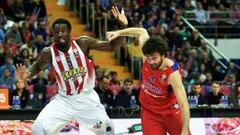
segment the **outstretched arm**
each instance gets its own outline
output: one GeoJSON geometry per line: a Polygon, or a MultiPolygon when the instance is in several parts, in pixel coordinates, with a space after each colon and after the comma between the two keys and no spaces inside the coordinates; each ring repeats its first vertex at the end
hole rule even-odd
{"type": "Polygon", "coordinates": [[[181,135],[188,135],[189,133],[189,126],[190,116],[189,105],[187,99],[186,93],[184,87],[182,83],[181,75],[180,75],[179,71],[175,71],[175,72],[171,74],[168,81],[172,86],[178,102],[180,106],[182,113],[182,117],[183,125],[181,135]]]}
{"type": "MultiPolygon", "coordinates": [[[[111,41],[103,41],[93,38],[86,36],[81,36],[76,40],[77,44],[81,47],[82,51],[86,54],[88,54],[89,50],[93,49],[98,50],[112,51],[117,49],[118,48],[124,43],[125,39],[124,37],[119,37],[111,41]]],[[[126,17],[123,13],[123,8],[120,14],[120,12],[117,7],[113,6],[111,10],[111,12],[114,17],[121,26],[121,27],[126,28],[128,24],[127,18],[126,17]]]]}
{"type": "Polygon", "coordinates": [[[47,64],[51,62],[51,55],[50,48],[46,47],[47,48],[44,48],[36,61],[36,63],[35,61],[31,67],[29,72],[27,72],[24,65],[20,64],[16,65],[16,70],[15,75],[17,80],[22,80],[27,81],[25,80],[30,79],[34,76],[37,75],[40,71],[44,69],[46,65],[47,64]]]}
{"type": "Polygon", "coordinates": [[[137,37],[138,37],[141,45],[142,45],[149,39],[149,35],[147,31],[145,30],[147,29],[142,28],[134,27],[132,28],[128,28],[121,30],[114,31],[110,32],[107,32],[107,37],[109,41],[112,41],[118,37],[124,36],[137,37]]]}

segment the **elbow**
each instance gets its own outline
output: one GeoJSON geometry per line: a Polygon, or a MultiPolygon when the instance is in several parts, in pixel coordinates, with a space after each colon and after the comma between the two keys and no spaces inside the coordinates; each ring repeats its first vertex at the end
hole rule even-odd
{"type": "Polygon", "coordinates": [[[112,52],[113,51],[115,51],[119,49],[117,48],[121,48],[120,47],[123,43],[124,45],[125,37],[119,37],[114,40],[110,42],[112,52]]]}

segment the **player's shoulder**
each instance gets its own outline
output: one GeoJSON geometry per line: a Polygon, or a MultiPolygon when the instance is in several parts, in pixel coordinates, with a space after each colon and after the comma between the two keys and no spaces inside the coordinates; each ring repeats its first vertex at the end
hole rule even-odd
{"type": "Polygon", "coordinates": [[[79,36],[79,37],[75,39],[75,40],[78,45],[82,45],[91,44],[97,41],[96,40],[96,39],[93,38],[88,36],[79,36]]]}
{"type": "Polygon", "coordinates": [[[42,51],[40,52],[45,53],[49,53],[51,51],[50,47],[44,47],[42,51]]]}
{"type": "Polygon", "coordinates": [[[169,58],[165,58],[166,60],[166,67],[172,67],[176,62],[169,58]]]}
{"type": "Polygon", "coordinates": [[[89,40],[94,39],[94,38],[87,36],[80,36],[75,39],[77,42],[80,41],[85,41],[89,40]]]}
{"type": "Polygon", "coordinates": [[[47,58],[51,56],[51,49],[50,48],[52,47],[44,47],[42,51],[41,52],[41,56],[47,58]]]}

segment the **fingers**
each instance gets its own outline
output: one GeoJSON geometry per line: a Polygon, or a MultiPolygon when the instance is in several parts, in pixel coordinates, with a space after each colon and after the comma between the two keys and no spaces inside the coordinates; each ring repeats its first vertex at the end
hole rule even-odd
{"type": "Polygon", "coordinates": [[[115,18],[120,14],[121,14],[116,6],[113,6],[111,10],[112,13],[115,18]]]}
{"type": "Polygon", "coordinates": [[[21,63],[17,64],[16,64],[15,68],[16,66],[16,70],[25,70],[25,65],[24,65],[21,63]]]}
{"type": "Polygon", "coordinates": [[[112,7],[114,8],[117,13],[117,14],[121,14],[118,9],[117,6],[112,7]]]}

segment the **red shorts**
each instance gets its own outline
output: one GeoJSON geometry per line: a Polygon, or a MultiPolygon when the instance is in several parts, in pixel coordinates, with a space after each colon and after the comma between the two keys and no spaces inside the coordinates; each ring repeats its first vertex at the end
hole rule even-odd
{"type": "MultiPolygon", "coordinates": [[[[171,135],[181,135],[182,127],[182,123],[181,112],[179,109],[177,110],[173,113],[169,115],[164,115],[156,114],[147,110],[143,108],[142,109],[142,114],[141,112],[142,118],[141,116],[143,131],[143,135],[166,135],[167,133],[167,132],[171,135]]],[[[190,135],[190,131],[189,134],[190,135]]]]}

